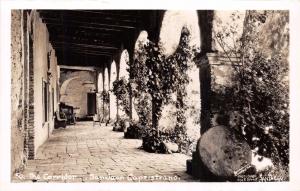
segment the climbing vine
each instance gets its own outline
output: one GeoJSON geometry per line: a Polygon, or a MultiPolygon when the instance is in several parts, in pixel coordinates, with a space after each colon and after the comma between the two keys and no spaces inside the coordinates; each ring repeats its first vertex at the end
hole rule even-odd
{"type": "Polygon", "coordinates": [[[103,100],[104,103],[109,103],[109,92],[105,90],[101,92],[101,96],[103,100]]]}
{"type": "MultiPolygon", "coordinates": [[[[139,97],[142,95],[147,95],[146,100],[151,100],[152,111],[151,124],[147,121],[143,122],[148,124],[148,132],[143,139],[143,146],[149,148],[145,150],[156,152],[156,148],[160,152],[164,140],[161,135],[166,133],[170,135],[174,133],[161,132],[158,128],[158,122],[161,116],[162,108],[163,105],[170,103],[172,94],[176,93],[177,97],[176,106],[177,110],[176,117],[177,123],[173,130],[176,135],[172,141],[177,143],[181,146],[183,142],[187,142],[186,127],[185,125],[186,121],[184,114],[186,107],[183,101],[183,97],[186,96],[186,84],[190,81],[187,74],[188,66],[188,62],[193,56],[193,49],[189,46],[190,34],[187,28],[183,28],[180,42],[176,52],[171,56],[167,58],[164,54],[164,50],[161,44],[156,44],[150,41],[146,45],[142,46],[140,51],[132,66],[132,78],[135,86],[134,96],[139,97]]],[[[140,102],[142,108],[148,102],[141,98],[140,102]]],[[[141,119],[147,119],[146,116],[141,119]]]]}
{"type": "Polygon", "coordinates": [[[120,106],[122,106],[122,108],[128,117],[130,114],[130,110],[129,93],[129,84],[125,77],[121,77],[121,78],[114,81],[113,83],[113,87],[112,91],[115,95],[118,101],[120,106]]]}

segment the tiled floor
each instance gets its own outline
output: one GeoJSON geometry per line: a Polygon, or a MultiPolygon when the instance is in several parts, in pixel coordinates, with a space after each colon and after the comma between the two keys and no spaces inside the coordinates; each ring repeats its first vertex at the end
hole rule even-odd
{"type": "Polygon", "coordinates": [[[148,182],[157,181],[161,182],[170,181],[175,182],[180,181],[196,181],[186,173],[186,160],[190,158],[183,154],[176,153],[172,154],[160,154],[148,153],[139,148],[142,144],[141,140],[123,138],[123,133],[112,131],[112,126],[97,125],[94,128],[92,122],[79,122],[74,126],[69,126],[65,129],[59,129],[55,130],[50,138],[39,149],[35,160],[28,161],[27,166],[23,173],[13,178],[14,182],[26,181],[43,182],[123,182],[123,181],[130,182],[148,182]]]}

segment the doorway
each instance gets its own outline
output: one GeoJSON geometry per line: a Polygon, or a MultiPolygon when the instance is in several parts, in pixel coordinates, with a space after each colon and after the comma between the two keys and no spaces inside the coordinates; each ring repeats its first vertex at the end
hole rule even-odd
{"type": "Polygon", "coordinates": [[[96,93],[87,93],[87,107],[88,115],[90,116],[96,114],[96,93]]]}

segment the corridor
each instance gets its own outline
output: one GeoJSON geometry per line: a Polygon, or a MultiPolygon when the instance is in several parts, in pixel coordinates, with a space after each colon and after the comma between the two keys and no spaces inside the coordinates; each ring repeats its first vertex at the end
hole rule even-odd
{"type": "MultiPolygon", "coordinates": [[[[288,30],[289,12],[283,11],[162,10],[85,10],[81,9],[67,10],[20,10],[11,10],[11,179],[16,182],[155,182],[205,181],[226,180],[236,181],[238,176],[252,168],[252,158],[257,155],[271,160],[270,156],[276,157],[264,167],[273,167],[276,161],[282,161],[278,168],[288,175],[289,153],[289,115],[288,60],[289,34],[288,30]],[[249,39],[258,47],[243,48],[242,44],[250,44],[244,39],[249,39]],[[103,123],[94,126],[91,120],[103,123]],[[260,34],[264,34],[260,40],[256,39],[260,34]],[[277,100],[269,102],[263,100],[277,100]]],[[[283,175],[287,181],[289,176],[283,175]]]]}
{"type": "MultiPolygon", "coordinates": [[[[156,154],[146,152],[139,148],[142,144],[142,140],[132,139],[124,139],[124,133],[116,132],[112,131],[112,127],[97,124],[93,127],[93,122],[79,122],[75,125],[69,126],[65,129],[62,128],[54,130],[51,136],[38,150],[36,159],[28,161],[28,165],[22,174],[27,182],[112,182],[118,181],[125,182],[142,182],[155,181],[162,182],[193,181],[193,178],[186,173],[186,161],[189,157],[183,154],[176,153],[172,154],[156,154]]],[[[17,178],[13,181],[19,181],[17,178]]]]}

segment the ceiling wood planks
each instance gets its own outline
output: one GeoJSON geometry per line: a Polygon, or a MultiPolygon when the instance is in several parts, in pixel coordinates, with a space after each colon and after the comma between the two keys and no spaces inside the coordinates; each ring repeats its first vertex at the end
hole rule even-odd
{"type": "Polygon", "coordinates": [[[143,14],[138,10],[38,10],[43,21],[47,26],[50,35],[50,41],[57,53],[59,64],[67,65],[90,66],[95,66],[99,67],[99,65],[109,62],[114,54],[118,53],[123,43],[129,40],[133,40],[134,35],[139,29],[143,20],[143,14]]]}

